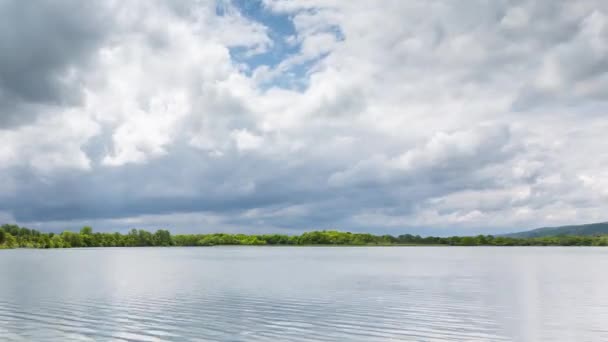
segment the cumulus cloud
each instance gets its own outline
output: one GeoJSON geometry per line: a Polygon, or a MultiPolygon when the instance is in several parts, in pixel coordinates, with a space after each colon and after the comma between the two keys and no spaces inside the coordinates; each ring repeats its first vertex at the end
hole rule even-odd
{"type": "Polygon", "coordinates": [[[137,226],[162,225],[182,231],[294,231],[316,228],[336,228],[374,232],[435,234],[490,233],[539,226],[606,220],[608,154],[602,149],[608,109],[608,7],[602,0],[564,1],[385,1],[381,5],[364,1],[266,0],[246,5],[229,1],[137,1],[91,4],[67,0],[30,2],[4,1],[0,8],[0,117],[0,212],[4,217],[36,227],[54,229],[92,223],[109,230],[137,226]]]}

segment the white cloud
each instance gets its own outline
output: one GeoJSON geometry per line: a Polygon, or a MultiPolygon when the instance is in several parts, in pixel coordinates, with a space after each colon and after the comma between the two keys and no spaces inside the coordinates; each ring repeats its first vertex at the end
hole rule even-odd
{"type": "MultiPolygon", "coordinates": [[[[0,170],[15,167],[29,167],[38,172],[45,174],[58,169],[74,169],[90,170],[91,166],[90,159],[80,147],[99,132],[99,126],[93,121],[81,116],[77,110],[67,110],[41,119],[34,125],[24,126],[11,130],[0,130],[0,139],[2,143],[0,149],[0,170]]],[[[51,111],[54,109],[43,109],[51,111]]]]}
{"type": "Polygon", "coordinates": [[[257,135],[251,133],[246,130],[234,130],[231,134],[235,141],[237,147],[239,151],[255,150],[261,147],[263,142],[263,138],[257,135]]]}

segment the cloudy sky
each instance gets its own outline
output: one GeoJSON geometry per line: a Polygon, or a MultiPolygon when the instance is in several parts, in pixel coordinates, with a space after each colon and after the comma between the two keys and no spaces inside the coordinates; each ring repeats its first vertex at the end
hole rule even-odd
{"type": "Polygon", "coordinates": [[[0,222],[14,222],[47,231],[73,229],[88,223],[98,230],[117,231],[134,227],[169,228],[176,232],[289,232],[331,228],[378,233],[461,234],[508,232],[527,228],[608,220],[608,2],[603,0],[545,1],[360,0],[161,1],[2,0],[0,4],[0,222]]]}

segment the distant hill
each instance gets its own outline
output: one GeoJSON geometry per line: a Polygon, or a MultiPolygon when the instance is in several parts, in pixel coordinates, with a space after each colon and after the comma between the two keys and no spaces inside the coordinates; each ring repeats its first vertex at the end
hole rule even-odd
{"type": "Polygon", "coordinates": [[[512,233],[502,235],[507,237],[524,238],[552,236],[579,235],[577,236],[593,235],[608,234],[608,222],[601,223],[597,223],[580,225],[575,225],[555,227],[549,227],[539,228],[527,231],[512,233]]]}

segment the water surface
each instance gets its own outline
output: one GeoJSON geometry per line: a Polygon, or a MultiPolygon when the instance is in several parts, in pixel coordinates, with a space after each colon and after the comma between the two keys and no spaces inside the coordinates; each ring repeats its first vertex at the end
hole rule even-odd
{"type": "Polygon", "coordinates": [[[215,247],[211,248],[125,248],[46,250],[0,250],[0,341],[359,341],[440,341],[445,340],[512,341],[593,341],[608,340],[608,248],[398,247],[215,247]]]}

